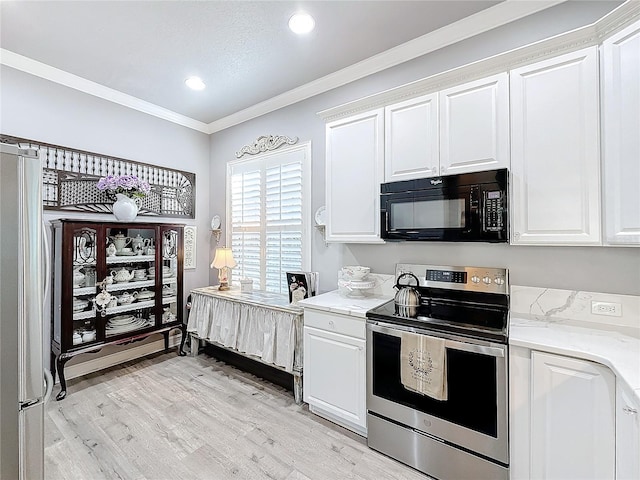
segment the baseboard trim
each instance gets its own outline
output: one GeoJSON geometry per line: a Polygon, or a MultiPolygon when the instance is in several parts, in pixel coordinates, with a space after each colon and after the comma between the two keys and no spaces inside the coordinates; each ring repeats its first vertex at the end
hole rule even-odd
{"type": "MultiPolygon", "coordinates": [[[[123,349],[106,355],[95,358],[90,358],[76,364],[67,365],[65,368],[65,377],[67,380],[75,378],[99,371],[131,360],[164,350],[164,338],[155,341],[123,349]]],[[[171,335],[169,338],[169,347],[179,346],[180,342],[180,335],[171,335]]],[[[58,377],[55,383],[59,383],[58,377]]]]}

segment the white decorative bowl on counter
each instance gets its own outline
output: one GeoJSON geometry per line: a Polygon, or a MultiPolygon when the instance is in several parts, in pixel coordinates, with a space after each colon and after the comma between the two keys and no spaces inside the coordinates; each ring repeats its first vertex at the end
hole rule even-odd
{"type": "Polygon", "coordinates": [[[347,280],[343,278],[338,280],[338,291],[342,296],[351,297],[361,297],[370,295],[372,293],[372,289],[376,286],[375,280],[347,280]]]}
{"type": "Polygon", "coordinates": [[[370,267],[360,266],[344,266],[341,270],[342,275],[342,279],[346,280],[357,281],[361,281],[365,279],[369,275],[370,271],[370,267]]]}

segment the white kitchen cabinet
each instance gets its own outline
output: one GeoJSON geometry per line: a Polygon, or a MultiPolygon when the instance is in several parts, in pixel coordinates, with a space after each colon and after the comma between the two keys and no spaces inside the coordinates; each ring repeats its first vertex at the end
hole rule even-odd
{"type": "Polygon", "coordinates": [[[622,384],[618,383],[616,389],[616,480],[636,480],[640,479],[640,406],[631,391],[625,388],[622,384]]]}
{"type": "Polygon", "coordinates": [[[381,184],[384,177],[384,108],[375,110],[331,122],[326,125],[326,201],[327,213],[326,242],[361,243],[383,243],[380,237],[379,201],[381,184]]]}
{"type": "Polygon", "coordinates": [[[440,176],[509,167],[509,117],[508,74],[505,72],[444,90],[439,92],[440,132],[440,176]]]}
{"type": "Polygon", "coordinates": [[[597,47],[594,46],[510,71],[512,206],[512,244],[596,245],[601,243],[600,217],[599,105],[597,47]]]}
{"type": "Polygon", "coordinates": [[[385,107],[385,182],[398,181],[439,175],[438,97],[438,93],[434,93],[385,107]]]}
{"type": "MultiPolygon", "coordinates": [[[[616,451],[620,453],[620,432],[616,432],[616,380],[612,371],[603,365],[580,359],[538,351],[511,345],[509,353],[509,376],[510,476],[511,480],[599,480],[615,478],[616,451]]],[[[638,448],[626,454],[638,455],[638,448]]]]}
{"type": "Polygon", "coordinates": [[[366,437],[366,370],[365,319],[355,319],[348,316],[305,309],[304,320],[304,359],[303,398],[309,405],[309,410],[366,437]]]}
{"type": "Polygon", "coordinates": [[[640,189],[638,185],[640,176],[640,22],[636,22],[603,42],[602,46],[603,98],[603,171],[604,181],[603,195],[605,219],[605,243],[615,245],[640,245],[640,189]]]}
{"type": "Polygon", "coordinates": [[[594,480],[611,479],[615,477],[615,376],[608,368],[588,361],[540,352],[533,351],[531,357],[531,465],[531,479],[594,480]]]}
{"type": "Polygon", "coordinates": [[[472,172],[509,167],[509,122],[508,75],[506,72],[385,107],[385,182],[472,172]]]}

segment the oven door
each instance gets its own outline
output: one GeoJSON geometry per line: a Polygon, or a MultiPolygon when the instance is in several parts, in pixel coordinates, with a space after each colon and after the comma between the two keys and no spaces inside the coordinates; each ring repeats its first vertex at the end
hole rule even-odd
{"type": "Polygon", "coordinates": [[[371,414],[383,417],[444,441],[498,461],[504,465],[508,465],[507,345],[466,339],[449,335],[376,321],[367,320],[367,409],[371,414]],[[400,379],[401,331],[444,338],[446,350],[448,400],[440,401],[406,389],[400,379]]]}
{"type": "Polygon", "coordinates": [[[481,226],[478,212],[479,204],[477,199],[478,187],[464,186],[459,186],[455,188],[436,188],[429,190],[390,193],[381,195],[381,230],[383,238],[393,240],[427,240],[450,241],[471,241],[480,239],[481,226]]]}

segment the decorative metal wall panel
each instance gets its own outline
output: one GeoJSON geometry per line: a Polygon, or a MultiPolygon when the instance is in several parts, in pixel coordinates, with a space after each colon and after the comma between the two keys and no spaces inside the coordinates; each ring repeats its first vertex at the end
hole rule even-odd
{"type": "Polygon", "coordinates": [[[108,192],[97,189],[96,184],[101,177],[108,175],[135,175],[151,184],[151,192],[144,198],[138,215],[169,217],[195,218],[195,174],[114,157],[109,157],[98,154],[16,137],[0,135],[0,142],[17,145],[22,148],[38,148],[43,167],[43,207],[48,210],[56,210],[99,213],[111,213],[114,199],[108,192]]]}

